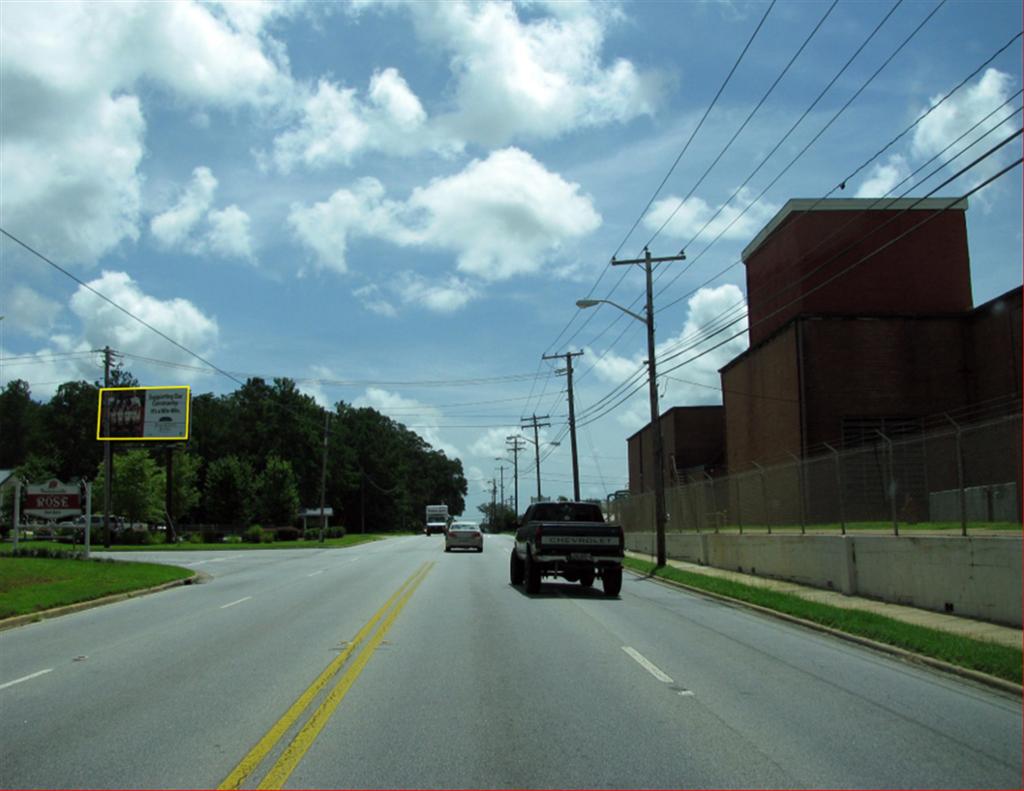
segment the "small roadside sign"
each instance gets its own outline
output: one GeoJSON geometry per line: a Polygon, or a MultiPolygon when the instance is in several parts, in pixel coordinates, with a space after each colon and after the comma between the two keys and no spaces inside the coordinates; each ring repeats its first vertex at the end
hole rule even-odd
{"type": "Polygon", "coordinates": [[[48,519],[57,519],[70,516],[78,516],[81,512],[80,488],[78,484],[66,484],[57,479],[51,479],[41,484],[29,484],[26,489],[26,506],[23,511],[24,515],[48,519]]]}

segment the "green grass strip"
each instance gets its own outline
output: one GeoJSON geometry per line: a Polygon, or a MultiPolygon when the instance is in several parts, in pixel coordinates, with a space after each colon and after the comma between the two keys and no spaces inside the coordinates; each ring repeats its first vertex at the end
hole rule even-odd
{"type": "Polygon", "coordinates": [[[1008,680],[1020,684],[1022,679],[1022,650],[952,634],[914,624],[910,624],[862,610],[841,608],[805,600],[789,594],[748,585],[723,578],[708,576],[667,566],[655,571],[655,563],[627,557],[624,561],[625,565],[635,570],[678,582],[688,586],[753,604],[820,624],[835,629],[1008,680]]]}
{"type": "MultiPolygon", "coordinates": [[[[94,552],[151,552],[228,550],[232,551],[255,550],[339,548],[349,547],[394,536],[398,534],[353,534],[338,538],[328,538],[322,543],[316,540],[301,540],[264,543],[193,543],[121,545],[115,544],[108,548],[104,547],[101,541],[92,540],[90,550],[94,552]]],[[[19,540],[18,545],[19,549],[49,549],[70,553],[80,553],[83,549],[83,544],[72,545],[53,541],[19,540]]],[[[6,543],[0,551],[0,556],[11,553],[12,544],[6,543]]]]}
{"type": "Polygon", "coordinates": [[[120,593],[143,589],[191,576],[193,572],[187,569],[157,564],[112,562],[99,560],[2,556],[0,560],[0,618],[22,615],[120,593]]]}

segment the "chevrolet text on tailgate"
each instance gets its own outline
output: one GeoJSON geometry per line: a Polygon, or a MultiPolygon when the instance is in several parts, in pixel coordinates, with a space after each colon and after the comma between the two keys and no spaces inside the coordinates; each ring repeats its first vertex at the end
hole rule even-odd
{"type": "Polygon", "coordinates": [[[605,595],[614,596],[620,593],[622,578],[622,561],[624,554],[624,535],[621,526],[606,523],[598,505],[584,502],[548,502],[532,504],[527,510],[517,531],[510,559],[510,580],[513,585],[525,583],[527,593],[537,593],[543,576],[559,576],[571,582],[579,581],[584,587],[591,587],[595,579],[600,577],[605,595]]]}

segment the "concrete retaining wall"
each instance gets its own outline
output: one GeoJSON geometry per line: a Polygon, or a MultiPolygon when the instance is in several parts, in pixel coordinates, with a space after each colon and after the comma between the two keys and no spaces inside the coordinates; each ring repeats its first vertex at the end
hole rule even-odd
{"type": "MultiPolygon", "coordinates": [[[[847,536],[687,533],[666,535],[666,551],[669,557],[724,569],[760,575],[871,598],[1020,627],[1022,623],[1022,540],[1020,536],[996,537],[925,537],[858,535],[847,536]]],[[[627,549],[654,554],[654,533],[626,533],[627,549]]]]}

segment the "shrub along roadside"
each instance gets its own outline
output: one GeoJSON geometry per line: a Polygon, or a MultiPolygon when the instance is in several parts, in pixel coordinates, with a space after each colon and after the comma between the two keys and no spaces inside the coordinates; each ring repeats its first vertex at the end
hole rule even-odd
{"type": "Polygon", "coordinates": [[[962,667],[982,672],[1020,684],[1022,680],[1022,650],[973,639],[899,621],[866,611],[840,608],[805,600],[792,595],[747,585],[727,579],[702,575],[668,566],[656,571],[653,563],[628,557],[623,561],[626,566],[640,572],[678,582],[688,586],[753,604],[820,624],[841,631],[897,647],[962,667]]]}
{"type": "Polygon", "coordinates": [[[22,615],[120,593],[143,589],[192,576],[194,572],[188,569],[158,564],[116,562],[70,556],[66,552],[59,557],[36,556],[27,558],[19,549],[18,556],[0,555],[0,618],[22,615]]]}

